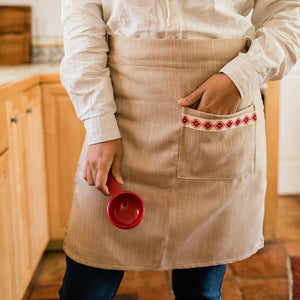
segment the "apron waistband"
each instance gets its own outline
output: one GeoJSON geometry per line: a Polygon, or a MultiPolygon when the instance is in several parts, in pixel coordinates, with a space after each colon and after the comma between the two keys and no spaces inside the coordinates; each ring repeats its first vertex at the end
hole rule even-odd
{"type": "Polygon", "coordinates": [[[203,64],[207,65],[209,63],[224,64],[236,57],[241,52],[247,52],[249,43],[249,39],[245,38],[237,39],[185,39],[181,40],[150,38],[131,38],[119,36],[108,35],[109,52],[108,57],[109,63],[164,67],[185,68],[197,69],[202,68],[203,64]]]}

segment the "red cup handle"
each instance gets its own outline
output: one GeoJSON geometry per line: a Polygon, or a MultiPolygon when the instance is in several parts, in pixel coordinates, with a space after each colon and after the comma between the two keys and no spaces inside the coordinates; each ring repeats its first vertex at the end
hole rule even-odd
{"type": "Polygon", "coordinates": [[[116,181],[111,174],[111,172],[109,172],[108,175],[107,183],[106,184],[108,187],[110,193],[113,197],[117,195],[122,193],[123,192],[119,185],[116,181]]]}

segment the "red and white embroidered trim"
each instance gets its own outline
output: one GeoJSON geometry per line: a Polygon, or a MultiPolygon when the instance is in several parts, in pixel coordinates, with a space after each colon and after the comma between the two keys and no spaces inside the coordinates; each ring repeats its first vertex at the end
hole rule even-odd
{"type": "Polygon", "coordinates": [[[209,120],[198,117],[195,117],[191,115],[185,114],[182,115],[182,117],[181,121],[182,125],[193,129],[205,131],[222,131],[237,128],[243,127],[249,125],[253,125],[253,123],[257,122],[257,115],[255,112],[251,114],[253,115],[245,114],[240,116],[233,119],[227,119],[209,120]]]}

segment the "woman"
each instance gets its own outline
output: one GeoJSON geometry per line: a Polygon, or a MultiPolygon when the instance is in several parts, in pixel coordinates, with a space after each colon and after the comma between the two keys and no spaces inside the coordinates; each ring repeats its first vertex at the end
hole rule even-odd
{"type": "Polygon", "coordinates": [[[84,122],[86,133],[74,180],[74,196],[63,248],[67,255],[67,268],[60,294],[61,299],[113,299],[125,270],[172,270],[173,288],[176,299],[220,299],[222,282],[227,263],[244,259],[252,255],[265,244],[262,231],[266,185],[266,155],[264,113],[259,86],[268,80],[282,78],[296,62],[300,46],[300,1],[247,0],[229,1],[156,0],[152,1],[100,0],[63,0],[63,18],[65,56],[61,65],[61,79],[71,98],[78,118],[84,122]],[[130,230],[122,230],[111,224],[106,215],[106,206],[110,195],[106,182],[109,170],[122,188],[139,194],[145,203],[145,217],[138,226],[130,230]]]}

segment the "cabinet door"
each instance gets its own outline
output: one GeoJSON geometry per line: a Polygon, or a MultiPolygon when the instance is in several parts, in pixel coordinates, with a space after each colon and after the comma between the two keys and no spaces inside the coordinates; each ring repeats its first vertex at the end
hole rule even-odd
{"type": "Polygon", "coordinates": [[[11,200],[8,183],[9,178],[8,171],[8,166],[9,152],[7,151],[2,155],[0,157],[0,234],[1,238],[0,247],[0,299],[11,300],[16,299],[14,281],[14,277],[15,277],[13,268],[14,264],[12,253],[12,241],[11,218],[11,200]]]}
{"type": "Polygon", "coordinates": [[[45,136],[46,154],[47,169],[48,189],[48,193],[50,224],[50,239],[59,240],[64,238],[66,224],[71,206],[73,191],[73,181],[77,166],[77,164],[85,135],[85,129],[83,124],[77,117],[72,103],[64,88],[59,84],[45,84],[42,85],[43,99],[43,110],[45,136]]]}
{"type": "Polygon", "coordinates": [[[27,196],[27,182],[25,149],[24,136],[24,127],[26,124],[26,114],[22,113],[13,116],[12,103],[8,101],[8,107],[7,112],[10,117],[9,132],[9,149],[10,153],[9,166],[9,182],[12,200],[11,212],[13,235],[13,253],[16,277],[16,283],[17,299],[21,298],[29,283],[33,272],[31,257],[30,221],[29,212],[29,200],[27,196]]]}
{"type": "Polygon", "coordinates": [[[26,92],[28,101],[28,105],[25,110],[26,114],[23,136],[24,136],[25,148],[27,188],[27,194],[29,201],[30,234],[31,242],[31,248],[32,266],[34,270],[36,268],[41,258],[49,240],[48,225],[47,191],[46,182],[45,153],[44,144],[42,115],[40,86],[36,86],[26,92]]]}
{"type": "Polygon", "coordinates": [[[11,197],[10,216],[12,223],[12,239],[13,257],[16,275],[14,279],[16,285],[17,299],[21,299],[43,254],[49,239],[48,224],[47,194],[45,161],[41,98],[41,90],[39,84],[10,98],[6,102],[8,124],[9,150],[9,182],[11,197]]]}

